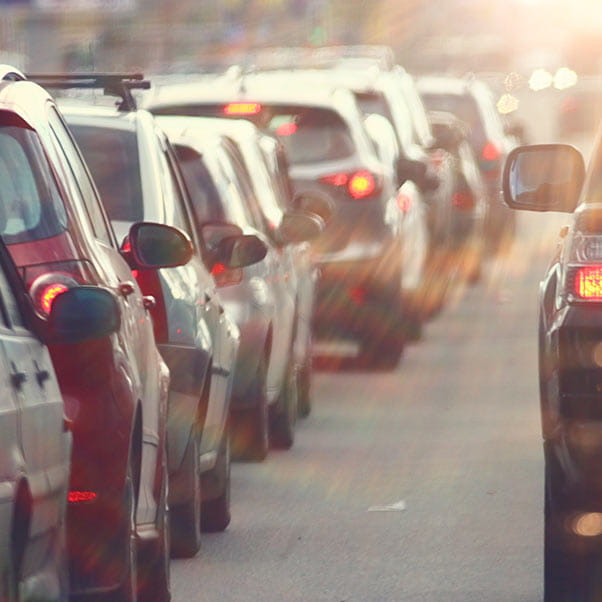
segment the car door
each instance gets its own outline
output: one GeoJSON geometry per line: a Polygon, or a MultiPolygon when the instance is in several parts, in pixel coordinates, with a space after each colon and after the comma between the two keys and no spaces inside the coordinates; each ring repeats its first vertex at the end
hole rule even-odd
{"type": "Polygon", "coordinates": [[[204,307],[204,316],[199,318],[208,323],[214,345],[214,350],[210,393],[205,416],[201,441],[201,454],[217,449],[228,413],[229,407],[236,350],[236,341],[231,325],[217,296],[215,282],[206,269],[199,252],[200,246],[196,231],[192,226],[192,213],[184,184],[179,169],[175,155],[165,139],[161,138],[163,160],[168,169],[166,177],[170,179],[173,190],[174,218],[177,223],[171,224],[185,230],[192,239],[197,250],[185,268],[191,271],[190,279],[196,282],[196,294],[200,304],[204,307]]]}
{"type": "Polygon", "coordinates": [[[0,342],[3,380],[2,391],[12,394],[12,402],[2,396],[3,411],[0,426],[2,430],[2,440],[16,449],[14,438],[18,437],[23,460],[23,467],[32,496],[30,535],[33,547],[30,552],[35,554],[36,546],[41,553],[45,544],[41,536],[53,532],[62,519],[68,485],[70,460],[70,437],[65,427],[63,402],[47,347],[27,328],[6,274],[0,268],[0,342]]]}
{"type": "Polygon", "coordinates": [[[143,446],[141,464],[141,490],[138,500],[137,523],[153,522],[157,513],[158,492],[151,489],[154,479],[150,476],[160,460],[158,456],[166,409],[160,402],[163,387],[161,383],[166,377],[156,349],[150,316],[145,308],[142,294],[126,262],[119,251],[113,234],[87,169],[69,131],[56,110],[51,110],[49,121],[55,142],[61,149],[65,175],[70,184],[72,202],[80,207],[93,231],[87,243],[101,284],[110,288],[117,294],[121,308],[122,323],[117,335],[123,354],[120,369],[124,372],[125,380],[131,382],[132,401],[141,400],[143,408],[142,416],[143,446]]]}

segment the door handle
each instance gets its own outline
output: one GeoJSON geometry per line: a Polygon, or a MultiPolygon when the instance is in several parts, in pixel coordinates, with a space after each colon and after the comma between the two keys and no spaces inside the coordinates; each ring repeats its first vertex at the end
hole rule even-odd
{"type": "Polygon", "coordinates": [[[16,366],[14,362],[11,362],[12,370],[10,377],[11,383],[14,388],[20,390],[25,382],[27,381],[27,374],[24,372],[18,371],[16,366]]]}
{"type": "Polygon", "coordinates": [[[147,296],[143,296],[143,305],[145,309],[150,311],[151,310],[155,308],[156,304],[156,300],[154,296],[150,295],[145,295],[147,296]]]}
{"type": "Polygon", "coordinates": [[[124,281],[126,282],[121,282],[118,287],[118,291],[123,297],[127,297],[135,292],[135,288],[133,283],[129,281],[124,281]]]}
{"type": "Polygon", "coordinates": [[[34,361],[36,379],[40,387],[44,386],[45,381],[50,379],[50,375],[49,370],[41,369],[38,364],[34,361]]]}

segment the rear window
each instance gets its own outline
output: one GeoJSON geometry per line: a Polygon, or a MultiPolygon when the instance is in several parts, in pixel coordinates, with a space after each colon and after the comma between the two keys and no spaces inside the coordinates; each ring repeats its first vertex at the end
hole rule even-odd
{"type": "Polygon", "coordinates": [[[355,147],[349,128],[343,120],[336,112],[326,109],[319,109],[307,107],[285,107],[269,106],[269,119],[266,119],[267,129],[277,136],[285,148],[289,161],[293,165],[305,164],[344,159],[354,155],[355,147]]]}
{"type": "Polygon", "coordinates": [[[6,244],[28,242],[53,237],[67,229],[67,219],[62,200],[37,135],[32,130],[10,125],[0,126],[0,231],[6,244]]]}
{"type": "Polygon", "coordinates": [[[101,197],[104,206],[111,221],[121,221],[131,223],[144,220],[143,201],[137,140],[135,133],[127,131],[90,126],[70,124],[70,128],[88,165],[101,197]]]}
{"type": "Polygon", "coordinates": [[[291,164],[304,164],[343,159],[353,155],[356,150],[351,133],[346,123],[335,111],[309,107],[268,105],[255,103],[243,103],[249,105],[256,105],[260,107],[259,112],[226,114],[224,105],[185,105],[152,109],[153,114],[172,115],[201,116],[242,119],[250,120],[257,126],[274,134],[280,139],[284,146],[291,164]]]}
{"type": "Polygon", "coordinates": [[[423,101],[428,110],[449,112],[468,124],[472,132],[481,132],[483,128],[481,121],[481,115],[477,104],[473,98],[469,95],[424,93],[422,96],[423,101]]]}

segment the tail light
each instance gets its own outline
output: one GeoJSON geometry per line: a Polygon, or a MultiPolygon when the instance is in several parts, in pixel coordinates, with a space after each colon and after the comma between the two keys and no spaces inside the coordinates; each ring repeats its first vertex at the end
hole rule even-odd
{"type": "Polygon", "coordinates": [[[98,282],[94,272],[90,265],[84,261],[69,261],[46,264],[41,264],[24,268],[24,278],[35,308],[40,315],[45,317],[49,315],[54,299],[59,295],[69,289],[80,285],[91,284],[98,282]]]}
{"type": "Polygon", "coordinates": [[[251,115],[256,115],[260,113],[262,109],[261,103],[251,102],[233,102],[225,105],[224,110],[224,114],[228,116],[251,115]]]}
{"type": "Polygon", "coordinates": [[[598,301],[602,300],[602,265],[591,265],[589,266],[584,266],[573,269],[573,293],[579,298],[585,300],[598,301]]]}
{"type": "Polygon", "coordinates": [[[412,198],[408,195],[402,192],[398,192],[396,199],[399,210],[403,213],[408,213],[411,209],[413,204],[412,202],[412,198]]]}
{"type": "Polygon", "coordinates": [[[224,287],[234,285],[240,283],[243,277],[243,273],[242,268],[228,268],[222,263],[218,262],[212,267],[211,272],[217,287],[224,287]]]}
{"type": "Polygon", "coordinates": [[[351,172],[344,172],[327,175],[320,178],[320,182],[339,188],[344,188],[350,197],[356,200],[368,199],[376,196],[380,193],[382,186],[381,177],[373,173],[366,170],[359,170],[351,172]]]}
{"type": "Polygon", "coordinates": [[[499,161],[501,157],[501,153],[499,148],[495,144],[491,142],[487,142],[482,149],[481,153],[481,157],[483,161],[488,162],[495,162],[499,161]]]}
{"type": "Polygon", "coordinates": [[[476,200],[473,193],[468,189],[456,191],[452,197],[452,205],[455,209],[460,210],[471,210],[475,208],[476,204],[476,200]]]}
{"type": "Polygon", "coordinates": [[[586,210],[580,212],[576,220],[577,227],[569,234],[565,256],[567,263],[565,275],[564,290],[569,302],[602,302],[602,232],[594,234],[593,232],[602,224],[598,223],[602,213],[596,210],[586,210]]]}
{"type": "Polygon", "coordinates": [[[76,490],[69,490],[67,498],[68,503],[75,503],[90,502],[94,501],[98,497],[96,492],[92,491],[76,490]]]}

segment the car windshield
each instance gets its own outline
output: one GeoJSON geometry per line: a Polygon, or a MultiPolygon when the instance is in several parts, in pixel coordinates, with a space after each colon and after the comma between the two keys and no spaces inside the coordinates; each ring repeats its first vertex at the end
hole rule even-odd
{"type": "Polygon", "coordinates": [[[7,125],[0,125],[0,231],[6,244],[26,242],[49,238],[63,232],[67,227],[67,218],[61,198],[36,134],[29,129],[7,125]]]}
{"type": "Polygon", "coordinates": [[[111,221],[133,223],[142,220],[144,215],[142,188],[137,140],[135,133],[122,130],[74,124],[71,129],[89,167],[100,194],[104,207],[111,221]]]}

